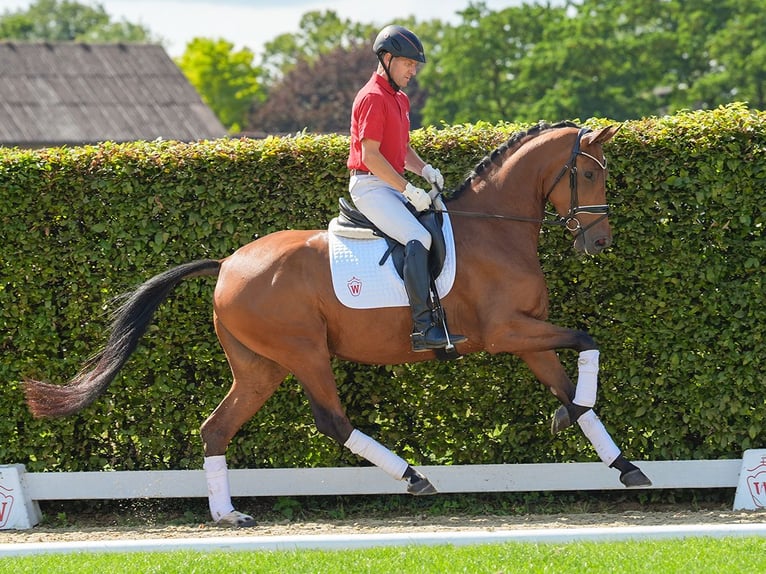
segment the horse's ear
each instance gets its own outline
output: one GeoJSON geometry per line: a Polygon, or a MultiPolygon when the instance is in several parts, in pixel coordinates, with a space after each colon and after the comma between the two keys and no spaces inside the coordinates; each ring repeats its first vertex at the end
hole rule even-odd
{"type": "Polygon", "coordinates": [[[611,125],[591,132],[589,132],[583,136],[582,140],[586,145],[602,144],[610,140],[620,129],[623,125],[619,124],[615,126],[611,125]]]}

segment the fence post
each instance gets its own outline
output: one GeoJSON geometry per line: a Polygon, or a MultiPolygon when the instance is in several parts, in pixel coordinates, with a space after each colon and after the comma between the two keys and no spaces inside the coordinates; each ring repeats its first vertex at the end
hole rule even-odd
{"type": "Polygon", "coordinates": [[[26,470],[24,464],[15,464],[11,465],[0,465],[0,530],[19,529],[29,529],[38,524],[42,518],[38,503],[30,498],[25,479],[26,470]]]}

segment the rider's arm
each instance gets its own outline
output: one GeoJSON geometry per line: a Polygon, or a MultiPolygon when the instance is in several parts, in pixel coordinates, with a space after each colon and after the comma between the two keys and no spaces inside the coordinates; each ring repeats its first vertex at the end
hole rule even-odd
{"type": "MultiPolygon", "coordinates": [[[[362,161],[370,172],[401,192],[403,192],[407,184],[407,180],[396,171],[380,151],[380,142],[366,138],[361,140],[362,161]]],[[[409,150],[407,156],[409,158],[409,150]]]]}
{"type": "Polygon", "coordinates": [[[405,158],[405,169],[414,173],[421,176],[423,168],[427,163],[423,160],[422,160],[415,150],[408,144],[406,153],[405,158]]]}

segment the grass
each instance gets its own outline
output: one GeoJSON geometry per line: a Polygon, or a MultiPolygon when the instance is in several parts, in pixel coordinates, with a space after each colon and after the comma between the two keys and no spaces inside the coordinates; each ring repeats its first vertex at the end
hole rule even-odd
{"type": "Polygon", "coordinates": [[[260,573],[288,572],[292,574],[311,573],[411,573],[416,574],[439,573],[553,573],[557,574],[610,573],[650,574],[678,573],[687,574],[716,572],[747,573],[766,571],[766,540],[761,538],[689,538],[677,540],[550,544],[514,543],[468,546],[417,546],[341,551],[231,552],[187,552],[48,555],[6,558],[0,561],[0,573],[25,574],[52,572],[58,574],[121,573],[177,573],[192,574],[237,572],[260,573]]]}
{"type": "MultiPolygon", "coordinates": [[[[766,538],[690,538],[681,540],[551,543],[514,543],[468,546],[414,546],[342,551],[240,551],[58,554],[0,558],[0,573],[125,573],[214,573],[243,572],[338,573],[486,573],[493,574],[520,573],[661,573],[766,572],[766,538]]],[[[423,498],[401,496],[257,498],[234,501],[237,507],[254,514],[262,522],[342,520],[412,516],[430,517],[455,516],[603,513],[631,511],[703,510],[730,510],[733,491],[729,489],[695,491],[629,491],[617,493],[517,493],[445,495],[423,498]]],[[[169,499],[155,500],[42,502],[45,528],[89,528],[103,526],[193,525],[209,521],[206,499],[169,499]]]]}

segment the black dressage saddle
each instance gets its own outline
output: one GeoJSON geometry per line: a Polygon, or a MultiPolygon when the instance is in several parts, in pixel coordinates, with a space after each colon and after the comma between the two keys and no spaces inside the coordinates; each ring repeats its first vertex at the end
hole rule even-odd
{"type": "MultiPolygon", "coordinates": [[[[379,262],[379,265],[383,265],[388,257],[391,257],[399,277],[403,279],[404,246],[378,229],[371,221],[354,207],[344,198],[339,198],[340,211],[335,230],[339,229],[342,235],[343,230],[368,229],[376,236],[386,240],[388,248],[379,262]]],[[[446,256],[446,244],[442,228],[443,222],[443,215],[441,211],[426,210],[420,213],[415,212],[410,203],[406,205],[424,227],[428,230],[432,238],[432,244],[429,253],[429,270],[432,278],[437,278],[442,270],[446,256]]]]}

